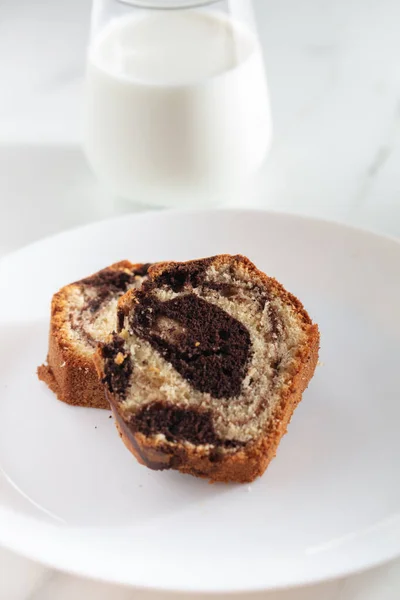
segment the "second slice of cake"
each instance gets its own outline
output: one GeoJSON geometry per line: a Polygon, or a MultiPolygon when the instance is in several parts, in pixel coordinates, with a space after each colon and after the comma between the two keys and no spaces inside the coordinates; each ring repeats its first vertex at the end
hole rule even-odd
{"type": "Polygon", "coordinates": [[[133,264],[125,260],[114,264],[84,279],[65,286],[52,297],[51,315],[47,363],[38,367],[38,375],[58,397],[62,401],[75,405],[98,408],[110,408],[104,392],[104,388],[98,379],[93,361],[93,357],[99,341],[104,341],[110,333],[116,329],[117,321],[117,301],[129,289],[140,287],[146,277],[149,264],[133,264]]]}

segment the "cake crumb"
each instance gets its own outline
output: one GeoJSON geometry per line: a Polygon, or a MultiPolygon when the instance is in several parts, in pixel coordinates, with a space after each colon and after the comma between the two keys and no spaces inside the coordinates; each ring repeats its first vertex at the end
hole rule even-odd
{"type": "Polygon", "coordinates": [[[119,351],[114,360],[115,364],[120,365],[124,362],[125,357],[123,353],[119,351]]]}
{"type": "Polygon", "coordinates": [[[325,363],[322,361],[318,361],[317,364],[317,366],[325,366],[325,363]]]}
{"type": "Polygon", "coordinates": [[[196,347],[200,346],[200,342],[198,341],[196,341],[195,344],[196,347]]]}

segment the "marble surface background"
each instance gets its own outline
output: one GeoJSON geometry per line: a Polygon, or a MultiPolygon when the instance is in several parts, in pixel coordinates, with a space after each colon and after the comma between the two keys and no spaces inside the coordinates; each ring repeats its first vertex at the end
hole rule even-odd
{"type": "MultiPolygon", "coordinates": [[[[254,0],[265,54],[275,126],[275,142],[270,156],[259,176],[257,189],[246,198],[246,204],[333,219],[400,237],[400,34],[400,3],[396,0],[254,0]]],[[[111,198],[101,189],[88,169],[80,149],[80,94],[84,71],[90,4],[90,0],[1,0],[0,7],[0,255],[61,229],[139,208],[111,198]]],[[[0,549],[0,600],[95,600],[159,599],[161,595],[124,589],[87,581],[52,571],[0,549]]],[[[397,600],[400,596],[400,565],[399,561],[367,573],[310,588],[261,595],[268,600],[397,600]]]]}

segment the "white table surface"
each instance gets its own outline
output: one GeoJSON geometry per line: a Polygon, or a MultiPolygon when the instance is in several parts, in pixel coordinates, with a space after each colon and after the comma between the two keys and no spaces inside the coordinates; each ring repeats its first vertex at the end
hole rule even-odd
{"type": "MultiPolygon", "coordinates": [[[[400,2],[393,0],[255,0],[271,92],[276,136],[273,150],[260,176],[257,191],[246,198],[246,204],[302,213],[350,223],[400,237],[400,2]]],[[[51,233],[80,224],[138,208],[112,198],[96,183],[80,151],[80,97],[90,4],[90,0],[0,0],[0,255],[51,233]]],[[[52,571],[0,549],[0,600],[124,600],[134,598],[158,599],[160,595],[129,590],[87,581],[52,571]]],[[[364,574],[306,589],[261,595],[270,600],[397,600],[400,596],[400,560],[364,574]]]]}

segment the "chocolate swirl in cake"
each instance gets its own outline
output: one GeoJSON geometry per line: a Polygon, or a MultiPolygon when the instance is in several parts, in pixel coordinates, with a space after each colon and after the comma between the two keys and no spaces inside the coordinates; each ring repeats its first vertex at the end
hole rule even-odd
{"type": "Polygon", "coordinates": [[[211,411],[194,409],[195,408],[182,408],[168,404],[164,404],[160,402],[153,402],[142,407],[134,416],[130,422],[130,428],[133,432],[137,431],[147,436],[158,434],[163,434],[168,442],[175,442],[185,440],[195,445],[200,445],[207,444],[216,446],[235,447],[241,445],[240,442],[220,439],[215,430],[211,411]]]}
{"type": "Polygon", "coordinates": [[[86,304],[85,308],[94,313],[98,311],[103,303],[111,297],[121,295],[127,291],[130,287],[147,275],[150,263],[139,265],[132,270],[118,270],[104,269],[93,275],[82,280],[77,283],[83,286],[88,286],[95,289],[95,293],[93,297],[89,298],[86,304]]]}
{"type": "Polygon", "coordinates": [[[146,289],[149,290],[154,289],[160,286],[168,286],[174,292],[180,292],[186,287],[196,288],[203,284],[208,266],[212,264],[213,258],[205,258],[203,259],[195,260],[185,263],[171,263],[171,266],[167,267],[161,274],[146,282],[146,289]]]}
{"type": "Polygon", "coordinates": [[[133,332],[139,337],[148,341],[177,371],[185,379],[196,389],[202,392],[211,394],[215,398],[229,398],[240,393],[242,382],[245,375],[251,347],[250,336],[245,326],[219,307],[204,300],[193,293],[162,302],[151,296],[138,292],[139,305],[132,316],[130,323],[133,332]]]}
{"type": "Polygon", "coordinates": [[[122,268],[106,268],[93,275],[74,283],[82,296],[82,305],[78,311],[71,311],[70,316],[71,328],[76,331],[89,347],[95,348],[102,335],[98,335],[98,330],[102,328],[103,322],[110,322],[110,332],[117,327],[116,314],[116,305],[119,297],[123,295],[128,289],[140,287],[147,276],[150,263],[127,266],[129,262],[122,268]]]}
{"type": "Polygon", "coordinates": [[[110,392],[118,394],[121,398],[125,397],[129,385],[129,381],[133,368],[129,353],[126,353],[124,346],[124,340],[114,332],[112,335],[112,339],[109,343],[102,345],[102,355],[104,359],[105,366],[104,370],[105,374],[102,381],[107,387],[110,392]]]}

